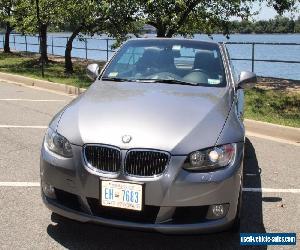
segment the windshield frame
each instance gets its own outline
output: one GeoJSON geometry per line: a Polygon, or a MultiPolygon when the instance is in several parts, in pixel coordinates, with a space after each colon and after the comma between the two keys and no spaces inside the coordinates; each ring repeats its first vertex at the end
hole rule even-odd
{"type": "MultiPolygon", "coordinates": [[[[130,44],[137,42],[137,43],[141,42],[146,42],[145,47],[147,46],[147,42],[153,42],[153,43],[161,41],[177,41],[182,43],[186,42],[191,43],[189,44],[196,43],[194,44],[200,43],[204,46],[214,46],[219,50],[221,71],[222,70],[224,74],[224,76],[223,83],[218,84],[214,85],[200,83],[192,85],[193,84],[188,84],[189,82],[185,85],[189,85],[194,87],[196,86],[209,87],[224,88],[230,86],[230,79],[228,75],[228,66],[225,54],[224,53],[224,49],[223,44],[218,43],[214,42],[198,40],[188,39],[165,38],[137,38],[133,39],[129,39],[118,48],[113,55],[105,65],[101,71],[99,75],[98,80],[102,81],[106,81],[106,79],[103,79],[107,70],[118,56],[121,50],[125,49],[125,48],[130,46],[130,44]]],[[[136,79],[124,79],[123,82],[127,82],[125,81],[128,80],[128,82],[147,83],[151,83],[151,80],[157,80],[155,79],[151,79],[143,81],[136,79]]],[[[153,81],[153,83],[157,83],[159,81],[153,81]]],[[[144,47],[142,46],[137,46],[140,47],[144,47]]],[[[172,83],[175,84],[177,83],[172,83]]]]}

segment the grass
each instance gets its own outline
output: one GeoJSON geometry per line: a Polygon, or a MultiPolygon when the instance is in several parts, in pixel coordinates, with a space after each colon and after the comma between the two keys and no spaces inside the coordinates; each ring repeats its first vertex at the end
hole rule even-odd
{"type": "Polygon", "coordinates": [[[85,72],[86,64],[82,61],[78,61],[74,62],[74,74],[70,75],[65,74],[64,69],[64,62],[60,60],[60,61],[50,58],[49,64],[45,65],[44,72],[44,78],[42,77],[41,68],[37,55],[30,53],[10,53],[8,54],[4,53],[0,53],[0,71],[10,73],[17,74],[38,79],[46,80],[52,82],[62,83],[79,87],[87,87],[91,84],[91,80],[86,76],[85,72]]]}
{"type": "MultiPolygon", "coordinates": [[[[258,88],[245,91],[245,118],[246,118],[294,127],[300,127],[300,91],[274,90],[258,88]]],[[[10,73],[22,75],[39,79],[81,87],[88,87],[91,83],[91,82],[85,73],[87,62],[77,60],[74,63],[74,73],[71,75],[66,75],[64,71],[64,65],[63,60],[59,60],[56,58],[50,58],[49,64],[45,66],[45,77],[42,79],[41,72],[41,68],[36,54],[30,53],[12,53],[8,54],[0,53],[0,71],[10,73]]]]}
{"type": "Polygon", "coordinates": [[[245,91],[245,118],[268,122],[283,125],[295,127],[300,127],[300,92],[292,91],[269,90],[257,88],[245,91]]]}

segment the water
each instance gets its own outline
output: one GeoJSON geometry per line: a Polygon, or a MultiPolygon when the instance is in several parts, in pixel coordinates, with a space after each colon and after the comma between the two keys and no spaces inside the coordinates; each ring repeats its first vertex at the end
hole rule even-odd
{"type": "MultiPolygon", "coordinates": [[[[229,40],[222,35],[213,35],[212,37],[215,42],[248,42],[293,43],[300,43],[300,34],[235,34],[230,36],[229,40]]],[[[87,39],[87,45],[88,49],[93,49],[86,52],[85,49],[86,44],[84,39],[76,39],[73,44],[73,49],[72,56],[75,57],[92,59],[97,60],[106,60],[107,56],[111,58],[112,52],[106,53],[107,41],[98,39],[103,38],[108,38],[105,36],[95,36],[96,39],[91,38],[87,39]],[[98,51],[99,49],[103,49],[103,51],[98,51]]],[[[280,46],[276,45],[255,45],[255,59],[280,60],[285,60],[300,61],[300,45],[293,46],[291,45],[280,46]]],[[[290,79],[300,80],[300,64],[260,62],[255,62],[254,71],[260,76],[266,76],[290,79]]],[[[48,52],[51,54],[60,55],[64,55],[64,48],[68,37],[71,33],[49,33],[48,44],[48,52]],[[52,42],[54,46],[52,50],[52,42]]],[[[232,58],[246,58],[251,59],[252,53],[252,45],[232,45],[228,44],[227,47],[232,58]]],[[[25,38],[20,36],[11,37],[11,48],[17,50],[26,51],[25,38]]],[[[251,61],[233,61],[237,73],[243,70],[247,70],[251,71],[251,61]]],[[[28,47],[28,51],[37,52],[39,49],[37,37],[27,36],[28,47]]],[[[201,40],[210,40],[212,39],[205,35],[195,35],[194,39],[201,40]]],[[[112,41],[108,41],[109,49],[114,42],[112,41]]],[[[0,35],[0,40],[3,40],[3,35],[0,35]]],[[[0,48],[2,48],[4,44],[0,43],[0,48]]]]}
{"type": "MultiPolygon", "coordinates": [[[[274,45],[255,45],[255,54],[254,52],[255,59],[270,60],[300,61],[300,45],[286,45],[282,46],[274,45]]],[[[214,35],[212,40],[219,42],[251,42],[274,43],[300,43],[300,34],[264,34],[260,35],[256,34],[236,34],[231,36],[229,40],[228,40],[221,35],[214,35]]],[[[281,63],[259,62],[255,62],[254,70],[257,75],[262,76],[266,76],[290,79],[300,80],[300,63],[281,63]]],[[[251,59],[252,55],[252,45],[232,44],[233,45],[228,44],[227,47],[232,58],[247,58],[251,59]]],[[[233,63],[237,72],[244,70],[251,70],[251,61],[233,61],[233,63]]],[[[195,38],[202,38],[201,36],[197,37],[195,38]]]]}

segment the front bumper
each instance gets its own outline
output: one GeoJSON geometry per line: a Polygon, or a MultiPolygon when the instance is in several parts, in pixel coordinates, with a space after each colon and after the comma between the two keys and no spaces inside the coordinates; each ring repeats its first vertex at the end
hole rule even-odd
{"type": "Polygon", "coordinates": [[[43,201],[49,209],[58,214],[82,222],[90,222],[124,228],[129,228],[141,230],[150,230],[165,233],[193,233],[222,231],[231,226],[236,216],[238,200],[241,182],[243,151],[243,143],[238,144],[237,156],[232,166],[215,172],[203,173],[191,173],[183,170],[182,166],[186,156],[172,156],[170,161],[169,166],[162,176],[155,178],[151,178],[139,179],[127,176],[119,176],[117,180],[130,181],[138,181],[144,184],[144,205],[150,209],[150,213],[146,212],[140,216],[146,217],[141,220],[131,219],[119,217],[107,216],[106,212],[95,211],[95,203],[100,205],[100,182],[102,177],[97,176],[90,173],[84,168],[81,147],[72,145],[74,156],[71,160],[54,155],[43,147],[41,157],[41,183],[49,184],[57,190],[73,197],[78,203],[74,204],[70,203],[61,202],[61,199],[48,197],[42,192],[43,201]],[[210,204],[229,204],[228,211],[223,218],[211,220],[206,219],[206,209],[210,204]],[[196,215],[195,220],[184,220],[189,217],[189,207],[194,210],[199,208],[199,215],[196,215]],[[178,210],[185,211],[180,220],[175,219],[178,210]],[[153,215],[153,208],[157,209],[153,215]]]}

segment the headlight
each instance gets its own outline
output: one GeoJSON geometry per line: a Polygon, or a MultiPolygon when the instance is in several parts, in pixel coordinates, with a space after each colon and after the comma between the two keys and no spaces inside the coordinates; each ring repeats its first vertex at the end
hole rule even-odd
{"type": "Polygon", "coordinates": [[[73,155],[71,146],[68,140],[64,137],[54,131],[50,128],[48,128],[46,133],[44,142],[46,147],[51,151],[64,157],[71,158],[73,155]]]}
{"type": "Polygon", "coordinates": [[[184,169],[191,171],[205,171],[214,170],[220,168],[225,167],[229,165],[234,161],[236,153],[236,144],[232,143],[234,144],[228,144],[214,147],[203,150],[195,151],[189,154],[184,164],[184,169]]]}

